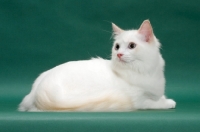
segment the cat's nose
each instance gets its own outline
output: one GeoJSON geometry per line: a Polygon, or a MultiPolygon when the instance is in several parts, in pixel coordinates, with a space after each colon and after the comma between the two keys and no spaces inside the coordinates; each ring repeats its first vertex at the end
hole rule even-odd
{"type": "Polygon", "coordinates": [[[120,58],[124,55],[120,53],[116,55],[119,57],[117,58],[120,58]]]}

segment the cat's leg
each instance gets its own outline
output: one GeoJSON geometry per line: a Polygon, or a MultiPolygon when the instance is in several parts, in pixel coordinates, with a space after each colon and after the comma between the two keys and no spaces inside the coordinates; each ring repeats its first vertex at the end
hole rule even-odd
{"type": "Polygon", "coordinates": [[[157,101],[151,99],[147,99],[143,102],[141,108],[139,109],[168,109],[175,108],[176,104],[176,102],[174,100],[170,99],[166,99],[165,95],[164,97],[163,95],[159,100],[155,100],[157,101]]]}

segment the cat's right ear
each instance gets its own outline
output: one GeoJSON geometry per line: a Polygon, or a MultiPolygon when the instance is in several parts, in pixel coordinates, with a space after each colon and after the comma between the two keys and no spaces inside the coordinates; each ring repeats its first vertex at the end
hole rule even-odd
{"type": "Polygon", "coordinates": [[[117,35],[124,31],[125,30],[123,30],[113,23],[112,24],[113,33],[116,35],[117,35]]]}

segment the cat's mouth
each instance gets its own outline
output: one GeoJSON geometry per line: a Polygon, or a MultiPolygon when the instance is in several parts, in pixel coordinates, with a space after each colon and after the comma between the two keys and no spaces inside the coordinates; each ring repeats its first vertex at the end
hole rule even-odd
{"type": "Polygon", "coordinates": [[[120,58],[119,59],[118,58],[119,62],[127,63],[128,62],[120,58]]]}
{"type": "Polygon", "coordinates": [[[122,63],[129,63],[133,61],[131,60],[127,60],[122,58],[118,58],[118,61],[122,63]]]}

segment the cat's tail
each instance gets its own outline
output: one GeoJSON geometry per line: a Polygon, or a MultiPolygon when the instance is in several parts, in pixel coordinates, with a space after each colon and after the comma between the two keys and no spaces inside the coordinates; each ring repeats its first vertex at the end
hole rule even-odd
{"type": "Polygon", "coordinates": [[[31,93],[27,95],[26,95],[20,104],[19,103],[18,111],[30,111],[34,112],[35,111],[39,111],[35,105],[34,102],[34,97],[31,93]]]}
{"type": "Polygon", "coordinates": [[[34,112],[37,111],[41,111],[36,107],[35,102],[35,93],[38,86],[42,79],[46,76],[47,72],[45,72],[41,74],[36,80],[33,85],[33,87],[30,93],[24,97],[24,98],[20,104],[19,103],[18,111],[30,111],[34,112]]]}

